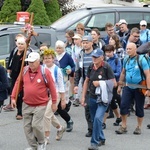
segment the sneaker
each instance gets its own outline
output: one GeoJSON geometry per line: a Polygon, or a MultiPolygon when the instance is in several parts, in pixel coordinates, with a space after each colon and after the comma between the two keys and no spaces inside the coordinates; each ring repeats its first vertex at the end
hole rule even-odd
{"type": "Polygon", "coordinates": [[[103,130],[106,129],[106,124],[104,123],[103,122],[102,127],[103,130]]]}
{"type": "Polygon", "coordinates": [[[50,142],[49,137],[45,137],[45,145],[49,144],[50,142]]]}
{"type": "Polygon", "coordinates": [[[65,131],[66,130],[65,127],[62,126],[62,129],[59,131],[57,131],[56,140],[60,141],[59,140],[63,137],[63,134],[65,131]]]}
{"type": "Polygon", "coordinates": [[[75,101],[73,103],[74,106],[77,107],[78,107],[80,103],[79,100],[80,99],[75,99],[75,101]]]}
{"type": "Polygon", "coordinates": [[[118,134],[123,134],[127,132],[127,128],[125,126],[125,128],[121,126],[118,130],[115,131],[117,135],[118,134]]]}
{"type": "Polygon", "coordinates": [[[150,129],[150,124],[149,125],[148,123],[147,128],[150,129]]]}
{"type": "Polygon", "coordinates": [[[88,150],[98,150],[99,149],[98,146],[92,146],[88,147],[88,150]]]}
{"type": "Polygon", "coordinates": [[[30,147],[28,148],[24,149],[26,150],[34,150],[30,147]]]}
{"type": "Polygon", "coordinates": [[[92,135],[92,131],[90,129],[85,135],[85,137],[91,137],[92,135]]]}
{"type": "Polygon", "coordinates": [[[67,122],[67,125],[66,132],[71,132],[73,129],[73,120],[72,122],[71,118],[69,122],[67,122]]]}
{"type": "Polygon", "coordinates": [[[70,95],[69,100],[74,101],[74,97],[72,95],[71,97],[70,95]]]}
{"type": "Polygon", "coordinates": [[[46,150],[46,144],[44,143],[42,144],[38,144],[38,149],[36,150],[46,150]]]}
{"type": "Polygon", "coordinates": [[[117,118],[115,123],[112,124],[115,126],[119,126],[120,122],[122,122],[121,116],[120,118],[117,118]]]}
{"type": "Polygon", "coordinates": [[[105,140],[101,140],[98,145],[99,146],[105,145],[105,140]]]}
{"type": "Polygon", "coordinates": [[[4,108],[3,106],[3,110],[8,111],[13,111],[14,110],[9,103],[8,106],[7,104],[4,108]]]}
{"type": "Polygon", "coordinates": [[[140,135],[141,133],[141,129],[138,127],[134,130],[133,134],[140,135]]]}

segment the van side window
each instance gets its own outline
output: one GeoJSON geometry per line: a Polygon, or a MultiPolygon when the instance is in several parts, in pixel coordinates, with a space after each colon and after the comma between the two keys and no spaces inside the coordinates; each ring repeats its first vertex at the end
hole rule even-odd
{"type": "Polygon", "coordinates": [[[46,43],[49,45],[51,45],[50,41],[51,43],[51,35],[49,34],[43,33],[39,33],[39,36],[35,37],[35,38],[39,39],[36,41],[39,41],[39,44],[46,43]]]}
{"type": "Polygon", "coordinates": [[[101,31],[105,31],[105,24],[109,22],[110,23],[114,24],[115,22],[114,18],[115,20],[115,14],[113,13],[99,13],[101,14],[96,14],[91,17],[91,19],[87,25],[87,27],[92,28],[97,28],[101,31]]]}
{"type": "Polygon", "coordinates": [[[10,52],[10,44],[9,35],[2,35],[4,36],[0,36],[0,56],[3,55],[9,54],[10,52]]]}
{"type": "Polygon", "coordinates": [[[120,19],[124,19],[128,22],[128,26],[130,30],[131,29],[134,27],[138,27],[139,29],[139,24],[142,19],[143,21],[143,12],[139,13],[141,12],[120,12],[120,19]]]}

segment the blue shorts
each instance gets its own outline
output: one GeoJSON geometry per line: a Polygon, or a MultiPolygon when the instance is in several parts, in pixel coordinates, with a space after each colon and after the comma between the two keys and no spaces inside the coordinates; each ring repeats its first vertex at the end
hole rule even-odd
{"type": "Polygon", "coordinates": [[[129,113],[129,109],[132,101],[134,100],[135,102],[135,111],[136,111],[135,113],[137,117],[144,117],[144,109],[145,97],[141,91],[139,90],[141,89],[132,89],[126,86],[123,89],[121,101],[121,105],[120,110],[121,115],[127,115],[129,113]]]}

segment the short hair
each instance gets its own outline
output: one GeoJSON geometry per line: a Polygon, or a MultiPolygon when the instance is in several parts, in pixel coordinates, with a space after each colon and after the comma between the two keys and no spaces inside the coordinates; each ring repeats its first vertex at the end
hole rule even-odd
{"type": "Polygon", "coordinates": [[[105,29],[106,31],[108,27],[114,27],[112,23],[106,23],[105,25],[105,29]]]}
{"type": "Polygon", "coordinates": [[[56,40],[55,47],[55,48],[60,47],[64,49],[65,49],[65,43],[63,41],[59,40],[57,42],[56,40]]]}
{"type": "Polygon", "coordinates": [[[114,51],[115,50],[113,45],[109,45],[109,44],[105,46],[104,49],[105,53],[107,51],[114,51]]]}
{"type": "Polygon", "coordinates": [[[140,30],[136,27],[135,27],[131,29],[130,34],[132,35],[134,33],[140,34],[140,30]]]}
{"type": "Polygon", "coordinates": [[[48,44],[47,43],[43,43],[39,46],[41,47],[44,46],[48,47],[48,44]]]}
{"type": "Polygon", "coordinates": [[[76,27],[77,28],[82,29],[80,30],[85,30],[84,24],[80,23],[78,23],[76,27]]]}
{"type": "Polygon", "coordinates": [[[93,28],[91,31],[91,32],[94,31],[98,34],[96,35],[100,35],[100,31],[96,28],[93,28]]]}

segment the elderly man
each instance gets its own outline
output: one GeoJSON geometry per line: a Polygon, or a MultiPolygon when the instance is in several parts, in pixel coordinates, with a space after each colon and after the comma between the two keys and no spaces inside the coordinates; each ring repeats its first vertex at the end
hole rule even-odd
{"type": "Polygon", "coordinates": [[[135,107],[136,111],[135,113],[137,117],[137,125],[135,131],[134,130],[133,134],[141,134],[141,128],[143,120],[144,114],[144,107],[145,96],[150,96],[150,74],[149,69],[150,69],[147,61],[143,55],[137,55],[136,50],[137,50],[136,45],[135,43],[129,43],[127,46],[127,54],[128,54],[127,58],[124,59],[122,72],[121,73],[118,90],[118,93],[122,92],[121,91],[121,86],[123,86],[123,82],[127,82],[124,84],[127,85],[123,87],[122,95],[121,104],[120,110],[122,118],[122,126],[117,130],[116,131],[117,134],[122,134],[127,132],[127,118],[130,105],[133,99],[135,100],[135,107]],[[140,85],[139,84],[144,80],[146,80],[147,89],[144,95],[140,89],[140,85]]]}
{"type": "Polygon", "coordinates": [[[103,145],[105,145],[105,137],[103,132],[102,127],[104,116],[106,109],[107,109],[112,97],[110,98],[108,98],[108,89],[106,83],[109,79],[111,81],[111,85],[109,85],[109,88],[112,93],[113,85],[114,85],[113,81],[115,81],[114,76],[114,74],[111,68],[106,61],[105,63],[104,60],[104,54],[102,50],[98,48],[92,52],[92,60],[93,64],[88,67],[87,75],[85,80],[84,83],[82,96],[81,103],[82,106],[85,106],[85,99],[88,88],[89,90],[89,104],[91,119],[93,123],[93,128],[91,142],[91,147],[88,148],[88,150],[98,150],[98,146],[103,145]],[[101,88],[100,92],[96,93],[97,86],[101,88]]]}
{"type": "MultiPolygon", "coordinates": [[[[23,110],[24,128],[25,134],[28,142],[31,148],[27,148],[26,150],[46,150],[46,146],[44,140],[44,126],[43,121],[44,115],[48,101],[49,101],[48,93],[48,89],[51,96],[52,102],[52,110],[55,111],[57,110],[56,99],[57,101],[56,91],[53,79],[50,72],[45,68],[42,66],[40,66],[40,55],[36,52],[31,52],[25,60],[26,62],[27,60],[29,64],[30,65],[25,67],[23,73],[18,77],[21,77],[20,84],[20,91],[22,88],[24,92],[23,103],[23,110]]],[[[14,86],[11,96],[11,104],[14,109],[16,106],[16,98],[15,100],[17,88],[19,80],[19,78],[17,78],[17,80],[14,86]]]]}

